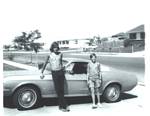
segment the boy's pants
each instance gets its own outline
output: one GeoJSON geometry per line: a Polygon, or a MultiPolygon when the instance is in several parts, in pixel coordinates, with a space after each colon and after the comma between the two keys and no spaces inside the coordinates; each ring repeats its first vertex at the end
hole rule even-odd
{"type": "Polygon", "coordinates": [[[60,108],[66,108],[67,106],[64,96],[64,82],[65,78],[64,71],[62,70],[58,70],[60,71],[52,71],[52,76],[54,83],[55,89],[58,97],[59,107],[60,108]]]}

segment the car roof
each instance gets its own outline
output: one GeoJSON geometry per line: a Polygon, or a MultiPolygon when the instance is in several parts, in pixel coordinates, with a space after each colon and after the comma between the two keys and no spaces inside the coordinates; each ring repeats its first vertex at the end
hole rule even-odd
{"type": "Polygon", "coordinates": [[[67,60],[69,62],[89,62],[91,60],[80,58],[63,58],[63,60],[67,60]]]}
{"type": "MultiPolygon", "coordinates": [[[[86,63],[90,62],[90,60],[82,58],[63,58],[63,60],[65,60],[69,62],[88,62],[86,63]]],[[[101,70],[104,71],[110,71],[110,67],[103,64],[101,66],[101,70]]]]}

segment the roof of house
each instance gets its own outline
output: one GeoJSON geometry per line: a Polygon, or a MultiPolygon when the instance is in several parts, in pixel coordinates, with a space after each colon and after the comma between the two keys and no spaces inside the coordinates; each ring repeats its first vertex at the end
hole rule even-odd
{"type": "Polygon", "coordinates": [[[116,37],[125,36],[127,34],[123,32],[119,32],[121,33],[118,33],[114,35],[112,35],[112,37],[116,37]]]}
{"type": "Polygon", "coordinates": [[[140,25],[128,31],[127,32],[127,33],[131,33],[144,32],[144,25],[142,25],[144,24],[140,25]]]}

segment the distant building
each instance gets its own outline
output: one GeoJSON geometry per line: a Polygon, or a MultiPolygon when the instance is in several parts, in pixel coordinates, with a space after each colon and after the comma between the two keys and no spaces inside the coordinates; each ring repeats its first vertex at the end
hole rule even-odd
{"type": "Polygon", "coordinates": [[[145,40],[145,34],[144,25],[139,25],[141,26],[138,26],[126,32],[129,39],[136,40],[145,40]]]}
{"type": "Polygon", "coordinates": [[[88,39],[75,39],[69,40],[65,40],[55,41],[59,44],[60,48],[84,48],[89,47],[91,39],[87,38],[88,39]]]}
{"type": "Polygon", "coordinates": [[[144,29],[144,25],[140,25],[136,27],[124,33],[125,32],[121,32],[117,34],[113,35],[110,37],[108,37],[108,41],[102,43],[109,44],[106,46],[117,47],[124,46],[124,40],[129,39],[130,39],[131,44],[137,44],[135,45],[139,44],[143,44],[144,46],[145,34],[144,29]]]}

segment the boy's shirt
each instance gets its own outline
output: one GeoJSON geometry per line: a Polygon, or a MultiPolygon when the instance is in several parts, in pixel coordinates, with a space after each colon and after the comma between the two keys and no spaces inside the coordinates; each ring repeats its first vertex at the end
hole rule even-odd
{"type": "Polygon", "coordinates": [[[93,63],[92,61],[88,63],[87,70],[88,77],[89,79],[94,78],[99,78],[100,80],[101,76],[100,77],[101,70],[100,63],[98,62],[93,63]]]}
{"type": "Polygon", "coordinates": [[[62,58],[62,54],[60,52],[57,56],[55,53],[50,53],[49,56],[49,60],[51,71],[55,71],[63,69],[62,68],[62,61],[61,63],[62,58]]]}

